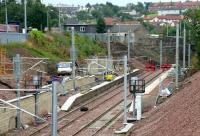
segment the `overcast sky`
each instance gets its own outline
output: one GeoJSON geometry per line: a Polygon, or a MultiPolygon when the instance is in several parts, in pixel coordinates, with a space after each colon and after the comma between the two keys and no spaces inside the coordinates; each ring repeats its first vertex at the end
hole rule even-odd
{"type": "MultiPolygon", "coordinates": [[[[124,6],[128,3],[146,2],[158,2],[162,1],[163,2],[170,2],[171,0],[46,0],[42,0],[43,3],[47,4],[51,4],[55,5],[60,3],[62,4],[73,5],[78,6],[76,5],[81,5],[85,6],[88,3],[93,4],[100,3],[98,4],[103,3],[105,4],[107,1],[113,3],[115,5],[124,6]]],[[[173,2],[178,1],[180,1],[180,0],[172,0],[173,1],[173,2]]],[[[186,0],[182,0],[181,1],[185,1],[186,0]]]]}

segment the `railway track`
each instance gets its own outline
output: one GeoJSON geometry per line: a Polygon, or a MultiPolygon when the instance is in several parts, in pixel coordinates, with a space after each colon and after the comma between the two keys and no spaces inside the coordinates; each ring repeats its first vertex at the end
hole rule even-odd
{"type": "MultiPolygon", "coordinates": [[[[121,115],[122,115],[123,111],[123,99],[119,101],[118,104],[114,105],[108,110],[103,113],[98,117],[94,120],[82,127],[82,128],[72,135],[73,136],[86,136],[84,135],[91,136],[95,136],[100,135],[103,130],[111,123],[121,115]],[[109,116],[109,120],[108,117],[103,117],[105,118],[100,120],[102,120],[106,119],[106,121],[105,121],[99,126],[97,127],[99,128],[94,128],[95,124],[95,122],[96,122],[102,117],[108,113],[110,112],[109,116]]],[[[157,75],[152,77],[148,79],[147,84],[147,85],[151,83],[153,79],[154,79],[159,76],[162,72],[159,72],[157,75]]],[[[129,101],[127,107],[129,107],[131,103],[131,101],[129,101]]],[[[128,95],[129,99],[131,98],[131,94],[128,95]]]]}
{"type": "MultiPolygon", "coordinates": [[[[104,93],[103,93],[97,97],[93,98],[80,106],[78,106],[71,111],[66,113],[67,112],[61,112],[61,114],[59,114],[58,123],[58,134],[61,135],[78,135],[82,133],[83,132],[87,132],[87,128],[96,121],[113,109],[114,110],[116,106],[123,102],[122,92],[121,88],[122,84],[110,89],[104,93]],[[80,107],[82,107],[83,106],[88,107],[90,111],[84,112],[80,112],[80,107]],[[81,120],[88,119],[87,118],[91,120],[86,123],[81,124],[81,120]],[[95,115],[92,120],[92,118],[87,116],[89,112],[93,115],[95,115]],[[79,125],[79,129],[74,128],[74,126],[78,127],[79,125]],[[69,132],[67,134],[62,132],[67,132],[65,131],[69,132]],[[110,105],[112,106],[107,106],[110,105]]],[[[51,131],[50,130],[51,125],[50,123],[46,123],[39,128],[32,132],[22,133],[19,135],[27,135],[31,136],[40,135],[50,135],[51,131]]],[[[159,75],[160,73],[156,74],[158,75],[154,77],[152,73],[145,74],[143,73],[137,76],[141,79],[144,78],[149,80],[149,81],[153,79],[159,75]]],[[[95,134],[101,132],[101,130],[107,126],[107,124],[119,116],[122,112],[121,111],[109,121],[102,126],[102,128],[97,129],[96,133],[94,133],[91,135],[97,135],[95,134]]]]}

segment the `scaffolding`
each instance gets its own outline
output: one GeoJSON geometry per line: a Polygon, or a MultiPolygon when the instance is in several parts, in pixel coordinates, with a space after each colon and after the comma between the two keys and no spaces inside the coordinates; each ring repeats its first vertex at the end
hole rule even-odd
{"type": "Polygon", "coordinates": [[[5,48],[1,47],[0,48],[0,77],[4,77],[6,74],[6,76],[14,74],[13,73],[13,66],[12,62],[7,61],[10,59],[7,59],[7,52],[5,48]]]}

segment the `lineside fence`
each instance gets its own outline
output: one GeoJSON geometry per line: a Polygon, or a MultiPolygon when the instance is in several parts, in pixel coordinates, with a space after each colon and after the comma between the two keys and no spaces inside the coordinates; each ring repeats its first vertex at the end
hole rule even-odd
{"type": "Polygon", "coordinates": [[[25,42],[27,39],[27,35],[25,34],[19,33],[15,33],[7,32],[9,33],[4,32],[0,32],[0,44],[5,44],[15,42],[25,42]]]}

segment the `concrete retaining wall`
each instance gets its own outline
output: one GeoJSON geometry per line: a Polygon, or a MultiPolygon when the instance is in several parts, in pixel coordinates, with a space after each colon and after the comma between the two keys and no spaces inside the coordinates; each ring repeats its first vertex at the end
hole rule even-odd
{"type": "MultiPolygon", "coordinates": [[[[3,133],[5,133],[10,130],[15,128],[16,124],[16,110],[12,109],[0,109],[0,135],[3,133]]],[[[51,92],[43,92],[40,94],[39,101],[39,113],[41,116],[51,112],[51,92]]],[[[21,97],[20,100],[20,107],[34,114],[35,112],[35,96],[33,95],[27,95],[29,96],[21,97]]],[[[76,82],[76,86],[78,87],[94,82],[95,77],[94,76],[90,76],[88,77],[82,77],[77,79],[76,82]]],[[[22,124],[31,124],[35,119],[35,118],[25,113],[21,112],[21,120],[22,124]]],[[[72,80],[70,80],[68,81],[62,85],[63,84],[59,84],[58,87],[59,91],[63,90],[63,87],[68,89],[69,90],[73,88],[73,84],[72,80]]],[[[9,102],[15,105],[17,100],[15,99],[8,101],[9,102]]],[[[45,87],[51,87],[51,85],[49,85],[45,87]]],[[[66,91],[65,89],[64,91],[66,91]]]]}
{"type": "MultiPolygon", "coordinates": [[[[4,133],[10,130],[15,128],[16,122],[16,110],[14,109],[0,109],[0,134],[4,133]]],[[[43,115],[48,113],[51,112],[51,92],[44,92],[40,94],[39,101],[39,108],[40,106],[39,113],[41,115],[43,115]]],[[[20,107],[32,113],[35,113],[35,99],[34,95],[28,95],[30,96],[21,97],[20,100],[20,107]]],[[[21,112],[21,120],[22,124],[29,124],[33,122],[35,118],[25,113],[21,112]]],[[[15,105],[17,100],[15,99],[8,101],[9,102],[15,105]]]]}
{"type": "MultiPolygon", "coordinates": [[[[76,78],[76,87],[80,87],[91,83],[95,82],[95,76],[88,76],[84,77],[76,78]]],[[[65,82],[58,85],[58,90],[61,94],[62,93],[68,92],[73,89],[73,80],[69,80],[65,82]]]]}

